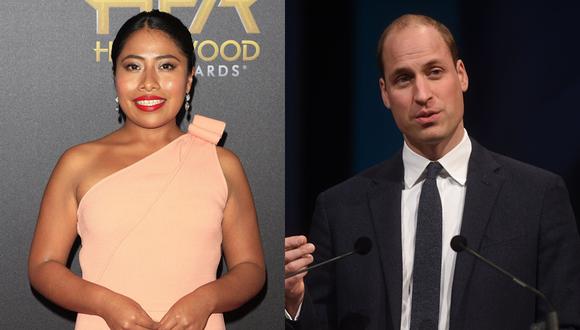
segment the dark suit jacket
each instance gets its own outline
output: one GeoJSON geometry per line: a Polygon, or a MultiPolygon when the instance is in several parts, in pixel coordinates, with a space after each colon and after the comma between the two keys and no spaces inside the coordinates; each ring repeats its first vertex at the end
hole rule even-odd
{"type": "MultiPolygon", "coordinates": [[[[367,256],[354,256],[310,273],[306,276],[307,294],[300,317],[301,329],[400,329],[402,273],[401,230],[401,192],[403,188],[403,164],[400,152],[392,158],[322,193],[318,198],[309,238],[316,246],[315,261],[322,261],[351,250],[356,239],[361,236],[369,236],[375,245],[367,256]]],[[[561,327],[580,328],[580,239],[566,188],[561,178],[548,172],[497,154],[490,152],[472,140],[472,151],[468,167],[467,186],[461,232],[472,248],[546,294],[559,312],[561,327]]],[[[458,254],[453,281],[450,315],[450,329],[529,329],[532,323],[542,320],[546,312],[546,305],[529,292],[467,254],[458,254]]]]}

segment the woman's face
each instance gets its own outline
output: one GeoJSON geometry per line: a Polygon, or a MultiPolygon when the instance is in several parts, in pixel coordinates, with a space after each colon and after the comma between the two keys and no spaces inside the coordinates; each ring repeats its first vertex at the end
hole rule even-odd
{"type": "Polygon", "coordinates": [[[133,33],[127,40],[117,60],[115,83],[119,103],[126,116],[128,122],[147,128],[155,128],[170,124],[175,126],[175,118],[183,103],[186,94],[191,88],[193,73],[187,70],[187,59],[173,40],[162,31],[144,28],[133,33]]]}

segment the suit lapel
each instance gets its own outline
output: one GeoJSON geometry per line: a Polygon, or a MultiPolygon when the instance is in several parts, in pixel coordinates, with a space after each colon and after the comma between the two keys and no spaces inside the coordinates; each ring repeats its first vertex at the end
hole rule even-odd
{"type": "MultiPolygon", "coordinates": [[[[401,152],[367,175],[374,181],[367,194],[375,235],[374,239],[382,266],[383,274],[387,290],[387,302],[392,321],[393,329],[399,329],[401,320],[402,277],[401,208],[401,195],[404,171],[401,153],[401,152]]],[[[468,167],[467,186],[461,230],[461,235],[466,237],[470,246],[479,249],[482,239],[504,179],[498,172],[499,166],[488,151],[472,139],[472,150],[468,167]]],[[[453,283],[450,322],[450,328],[454,329],[460,327],[460,307],[476,261],[473,257],[465,254],[458,254],[456,262],[453,283]]]]}
{"type": "Polygon", "coordinates": [[[403,166],[400,152],[394,157],[386,162],[374,176],[373,185],[367,194],[375,235],[374,239],[382,265],[382,269],[387,291],[387,302],[391,317],[393,329],[400,329],[401,306],[402,274],[401,215],[401,194],[403,178],[403,166]]]}
{"type": "MultiPolygon", "coordinates": [[[[465,237],[472,248],[479,249],[489,220],[504,179],[498,173],[499,166],[491,156],[489,152],[472,139],[472,152],[469,160],[465,201],[461,229],[461,235],[465,237]]],[[[474,265],[476,262],[475,258],[464,253],[457,256],[453,281],[450,322],[450,328],[454,329],[463,327],[460,322],[461,308],[467,286],[471,277],[474,265]]]]}

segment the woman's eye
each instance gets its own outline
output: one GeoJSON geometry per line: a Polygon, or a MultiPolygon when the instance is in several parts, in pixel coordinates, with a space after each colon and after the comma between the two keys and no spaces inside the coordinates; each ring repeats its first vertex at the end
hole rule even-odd
{"type": "Polygon", "coordinates": [[[165,63],[161,65],[160,68],[165,71],[170,71],[174,69],[176,67],[173,64],[169,63],[165,63]]]}
{"type": "Polygon", "coordinates": [[[129,71],[135,71],[139,70],[139,66],[137,64],[129,63],[131,64],[128,64],[124,67],[129,71]]]}

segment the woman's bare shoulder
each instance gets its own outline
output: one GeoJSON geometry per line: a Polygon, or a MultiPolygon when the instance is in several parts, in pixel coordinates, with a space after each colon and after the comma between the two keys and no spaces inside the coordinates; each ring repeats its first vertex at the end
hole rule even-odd
{"type": "Polygon", "coordinates": [[[228,178],[228,176],[237,175],[241,172],[243,173],[243,168],[240,160],[238,156],[232,151],[226,148],[217,146],[216,148],[219,161],[225,176],[228,178]]]}
{"type": "Polygon", "coordinates": [[[228,186],[229,196],[233,194],[238,195],[241,193],[245,194],[249,194],[249,186],[246,175],[241,162],[237,155],[233,152],[223,147],[217,147],[217,155],[225,178],[228,186]]]}
{"type": "Polygon", "coordinates": [[[59,164],[69,167],[76,167],[81,166],[92,158],[102,150],[103,146],[102,138],[97,140],[91,141],[79,144],[71,147],[64,151],[62,155],[59,160],[59,164]]]}
{"type": "Polygon", "coordinates": [[[55,167],[55,172],[59,171],[64,171],[68,177],[77,177],[81,174],[105,152],[108,144],[109,146],[112,142],[109,134],[101,138],[76,145],[73,146],[64,151],[60,157],[55,167]]]}

